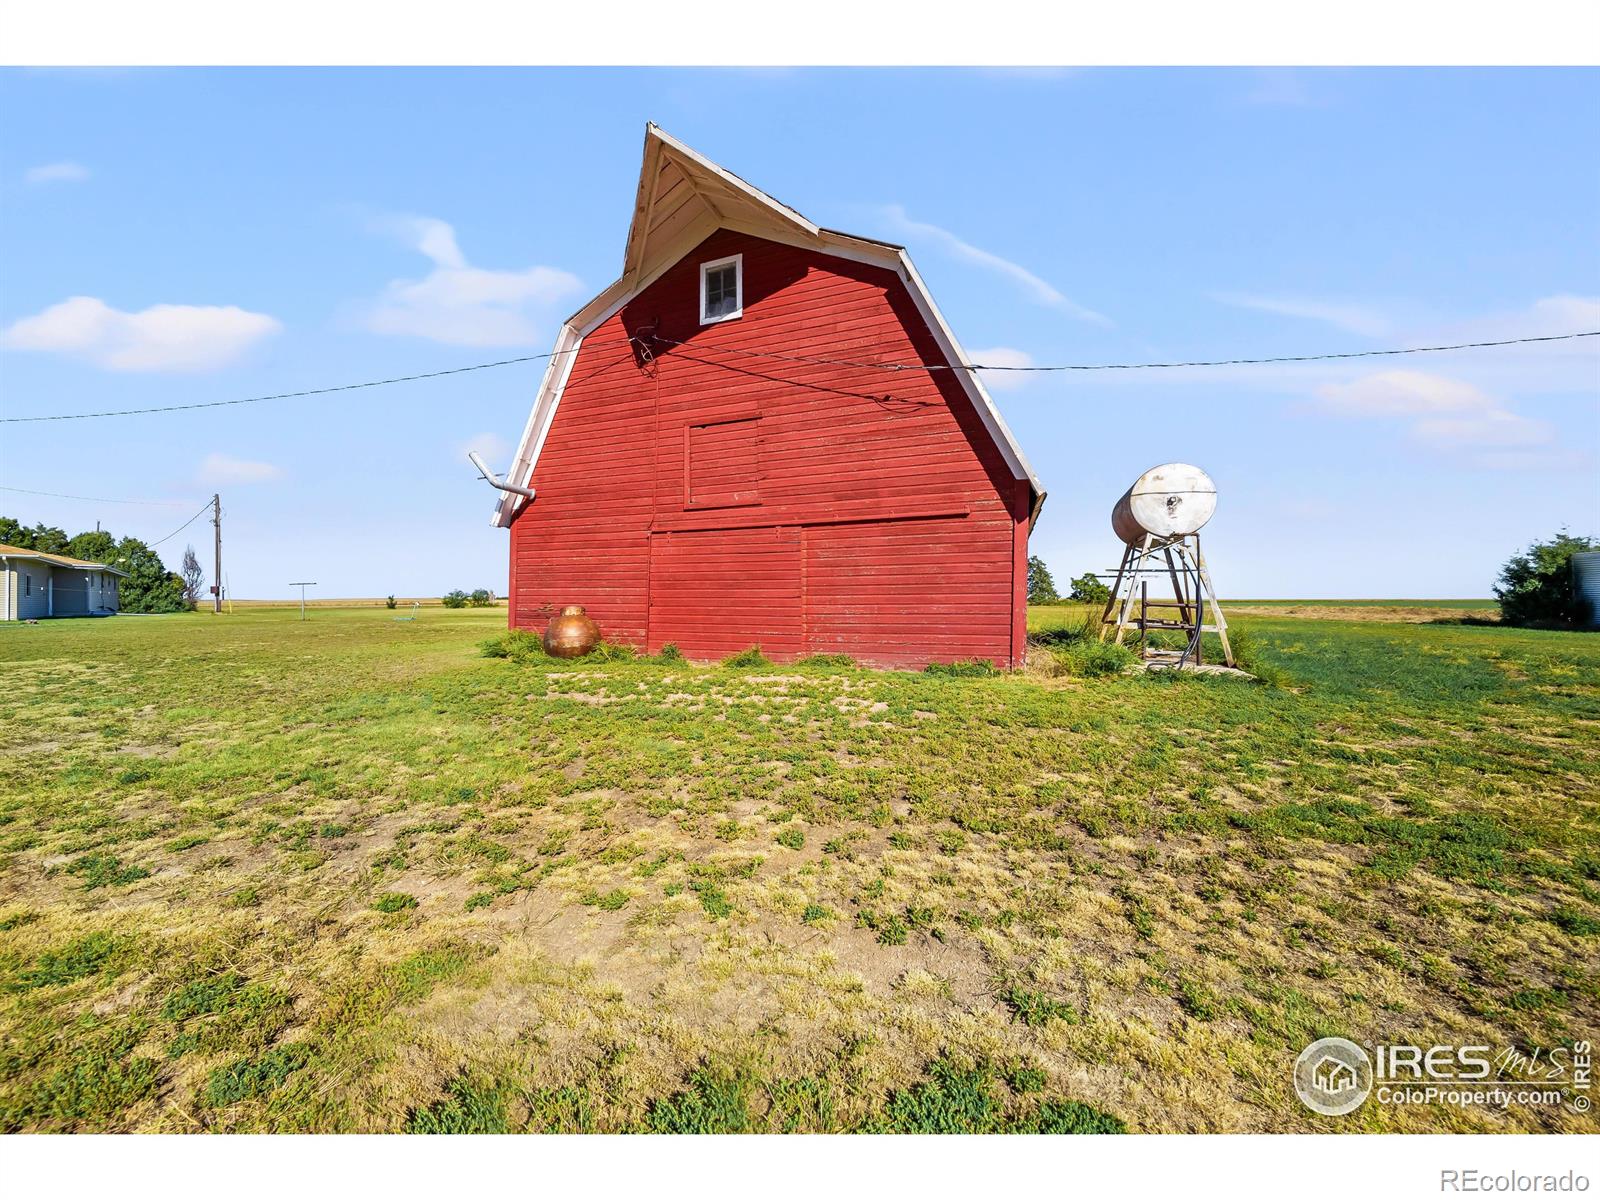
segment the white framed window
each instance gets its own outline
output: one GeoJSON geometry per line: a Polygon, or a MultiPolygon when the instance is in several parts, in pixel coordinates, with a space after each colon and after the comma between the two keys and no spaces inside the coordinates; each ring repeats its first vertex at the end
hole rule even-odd
{"type": "Polygon", "coordinates": [[[741,317],[743,305],[742,282],[742,254],[700,264],[700,324],[712,324],[741,317]]]}

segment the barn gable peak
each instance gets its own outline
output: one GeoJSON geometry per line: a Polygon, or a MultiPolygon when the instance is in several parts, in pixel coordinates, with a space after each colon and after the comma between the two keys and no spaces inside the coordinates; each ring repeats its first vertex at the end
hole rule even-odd
{"type": "Polygon", "coordinates": [[[637,279],[650,274],[654,268],[671,263],[717,228],[731,228],[756,235],[778,233],[823,245],[823,231],[797,211],[756,188],[651,123],[646,128],[642,167],[624,255],[624,279],[637,279]]]}

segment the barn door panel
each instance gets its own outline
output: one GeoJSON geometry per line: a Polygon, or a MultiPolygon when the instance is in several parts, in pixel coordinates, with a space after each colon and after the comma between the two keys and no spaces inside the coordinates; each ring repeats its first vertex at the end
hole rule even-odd
{"type": "Polygon", "coordinates": [[[1010,657],[1012,552],[1009,523],[959,519],[900,519],[812,527],[805,530],[805,653],[846,653],[870,665],[898,667],[975,657],[1006,663],[1010,657]]]}
{"type": "Polygon", "coordinates": [[[674,642],[686,656],[698,659],[720,658],[758,644],[768,656],[785,660],[799,653],[802,640],[800,537],[797,529],[766,528],[659,533],[651,537],[650,591],[648,647],[651,654],[674,642]]]}

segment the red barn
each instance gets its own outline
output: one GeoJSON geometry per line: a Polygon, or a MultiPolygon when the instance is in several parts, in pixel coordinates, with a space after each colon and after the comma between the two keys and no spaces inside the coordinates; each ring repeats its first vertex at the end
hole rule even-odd
{"type": "Polygon", "coordinates": [[[823,229],[650,125],[622,277],[564,323],[507,480],[534,496],[506,492],[493,520],[511,529],[510,625],[538,630],[566,604],[584,604],[609,641],[656,651],[673,642],[691,659],[714,659],[754,645],[779,662],[814,653],[842,653],[876,666],[909,667],[970,657],[1019,666],[1025,655],[1027,538],[1045,494],[994,406],[901,247],[823,229]]]}

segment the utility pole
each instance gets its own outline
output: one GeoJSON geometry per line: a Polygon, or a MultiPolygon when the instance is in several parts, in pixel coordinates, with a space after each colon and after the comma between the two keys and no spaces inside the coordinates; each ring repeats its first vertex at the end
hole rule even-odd
{"type": "Polygon", "coordinates": [[[300,587],[301,591],[300,604],[300,620],[305,621],[305,588],[311,586],[316,586],[316,581],[296,581],[289,585],[300,587]]]}
{"type": "Polygon", "coordinates": [[[213,521],[215,533],[214,544],[215,556],[213,593],[214,607],[214,614],[220,614],[222,597],[222,568],[221,559],[222,547],[220,494],[213,494],[213,521]]]}

